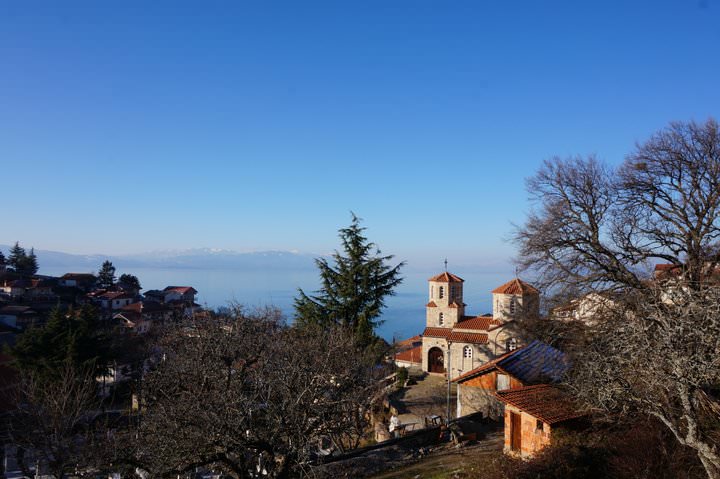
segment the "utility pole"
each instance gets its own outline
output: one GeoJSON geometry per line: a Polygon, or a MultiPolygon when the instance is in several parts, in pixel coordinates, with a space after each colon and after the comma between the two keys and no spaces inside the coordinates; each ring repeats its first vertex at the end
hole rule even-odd
{"type": "Polygon", "coordinates": [[[447,363],[448,364],[447,371],[447,388],[446,411],[446,425],[449,425],[450,417],[450,406],[451,384],[451,344],[448,340],[447,363]]]}

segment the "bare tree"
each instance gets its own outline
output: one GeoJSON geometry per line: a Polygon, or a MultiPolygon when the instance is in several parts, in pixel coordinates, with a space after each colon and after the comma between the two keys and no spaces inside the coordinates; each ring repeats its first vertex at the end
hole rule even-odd
{"type": "Polygon", "coordinates": [[[570,381],[580,398],[592,405],[607,411],[625,414],[647,414],[655,417],[665,425],[680,443],[695,450],[710,478],[720,478],[720,402],[717,395],[720,385],[720,288],[713,286],[699,289],[681,288],[674,293],[672,302],[667,301],[665,291],[659,289],[635,293],[614,308],[605,308],[601,319],[587,337],[573,348],[574,365],[570,381]]]}
{"type": "Polygon", "coordinates": [[[10,442],[33,454],[42,469],[46,467],[56,479],[61,479],[71,472],[84,468],[94,466],[92,459],[95,455],[91,451],[103,437],[103,431],[98,430],[96,420],[98,415],[97,388],[91,368],[79,371],[68,362],[57,370],[57,376],[50,380],[31,373],[25,373],[21,379],[16,400],[16,408],[10,412],[8,437],[10,442]]]}
{"type": "Polygon", "coordinates": [[[530,195],[537,207],[530,215],[525,225],[517,229],[515,238],[520,247],[519,261],[522,267],[537,271],[539,284],[546,288],[558,286],[580,293],[613,288],[643,288],[644,272],[651,261],[661,261],[674,264],[683,269],[685,281],[694,288],[718,259],[717,239],[720,234],[720,135],[717,122],[712,119],[701,125],[694,123],[674,123],[637,147],[620,168],[610,168],[593,157],[548,160],[527,184],[530,195]]]}
{"type": "Polygon", "coordinates": [[[141,417],[137,435],[136,460],[155,476],[168,477],[189,472],[201,467],[224,471],[234,477],[287,477],[301,469],[318,453],[321,441],[332,442],[337,448],[354,447],[367,429],[369,407],[376,389],[372,364],[364,361],[352,335],[340,329],[322,330],[318,328],[297,329],[283,325],[277,312],[270,310],[250,315],[236,307],[232,315],[184,324],[168,333],[161,343],[166,358],[142,382],[141,417]]]}
{"type": "Polygon", "coordinates": [[[720,422],[720,405],[714,395],[720,386],[718,355],[720,348],[720,294],[713,284],[718,262],[718,237],[720,233],[720,131],[715,119],[702,123],[674,123],[637,147],[619,168],[610,168],[594,158],[550,159],[527,184],[537,208],[515,235],[520,248],[520,265],[539,274],[537,283],[548,290],[578,297],[587,293],[615,291],[609,306],[596,310],[588,328],[580,328],[582,334],[564,327],[564,345],[578,341],[572,352],[574,367],[572,381],[580,396],[593,405],[615,412],[635,411],[656,416],[682,444],[695,449],[710,478],[720,477],[717,430],[720,422]],[[674,264],[679,272],[672,282],[649,281],[648,268],[657,261],[674,264]]]}

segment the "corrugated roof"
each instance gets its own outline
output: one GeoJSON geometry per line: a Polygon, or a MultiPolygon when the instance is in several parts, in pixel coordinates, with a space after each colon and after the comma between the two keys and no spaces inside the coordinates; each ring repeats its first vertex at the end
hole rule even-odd
{"type": "Polygon", "coordinates": [[[559,382],[568,369],[569,365],[567,358],[564,353],[551,346],[536,340],[525,346],[505,354],[457,378],[456,381],[460,382],[489,372],[494,369],[498,369],[516,378],[525,384],[534,384],[548,382],[559,382]]]}
{"type": "Polygon", "coordinates": [[[535,294],[539,294],[538,290],[530,284],[523,281],[518,278],[514,278],[514,279],[498,287],[491,292],[494,294],[511,294],[518,295],[535,294]]]}
{"type": "Polygon", "coordinates": [[[546,384],[537,385],[499,391],[494,394],[501,400],[551,425],[579,417],[584,415],[572,401],[561,390],[554,386],[546,384]]]}
{"type": "Polygon", "coordinates": [[[428,281],[439,282],[463,282],[465,280],[451,273],[447,272],[442,273],[437,275],[430,278],[428,281]]]}

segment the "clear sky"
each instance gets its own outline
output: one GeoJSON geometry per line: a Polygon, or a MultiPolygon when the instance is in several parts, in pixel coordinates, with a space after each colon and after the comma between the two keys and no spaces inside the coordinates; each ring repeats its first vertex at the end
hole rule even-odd
{"type": "Polygon", "coordinates": [[[620,162],[633,145],[674,120],[700,120],[720,116],[720,2],[711,0],[635,1],[426,1],[422,0],[242,1],[6,1],[0,2],[0,171],[3,206],[0,213],[0,242],[79,253],[123,254],[153,250],[211,247],[244,251],[274,249],[322,253],[337,247],[336,229],[349,223],[350,209],[365,219],[369,236],[387,252],[412,261],[488,263],[506,261],[514,252],[508,241],[512,222],[521,223],[528,208],[524,182],[548,156],[593,153],[613,163],[620,162]]]}

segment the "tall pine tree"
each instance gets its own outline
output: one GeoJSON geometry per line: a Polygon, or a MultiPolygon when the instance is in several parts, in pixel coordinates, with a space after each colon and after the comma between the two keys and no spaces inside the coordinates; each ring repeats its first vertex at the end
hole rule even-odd
{"type": "Polygon", "coordinates": [[[19,273],[23,262],[26,257],[26,253],[25,249],[21,247],[17,241],[16,241],[15,245],[11,248],[9,253],[8,260],[8,265],[15,271],[19,273]]]}
{"type": "Polygon", "coordinates": [[[104,261],[98,274],[98,283],[101,287],[108,288],[112,287],[115,282],[115,273],[116,269],[112,263],[108,260],[104,261]]]}
{"type": "Polygon", "coordinates": [[[95,373],[100,373],[106,370],[110,355],[109,341],[106,335],[98,326],[98,313],[91,305],[85,305],[79,310],[65,311],[58,309],[52,311],[46,324],[38,328],[31,328],[20,335],[16,344],[10,351],[15,360],[16,366],[22,371],[31,372],[41,378],[50,379],[57,375],[67,364],[71,364],[75,370],[81,371],[90,369],[95,373]]]}
{"type": "Polygon", "coordinates": [[[374,329],[383,322],[379,319],[387,297],[394,294],[394,290],[402,281],[400,270],[404,263],[400,263],[394,266],[388,264],[394,256],[382,256],[380,250],[362,234],[365,228],[360,226],[360,219],[353,214],[350,226],[339,230],[343,253],[336,251],[332,256],[332,265],[326,258],[319,258],[315,260],[319,270],[322,285],[321,289],[310,295],[299,289],[299,295],[295,300],[296,322],[299,326],[313,325],[324,327],[339,325],[353,331],[361,345],[368,346],[376,341],[374,329]]]}

